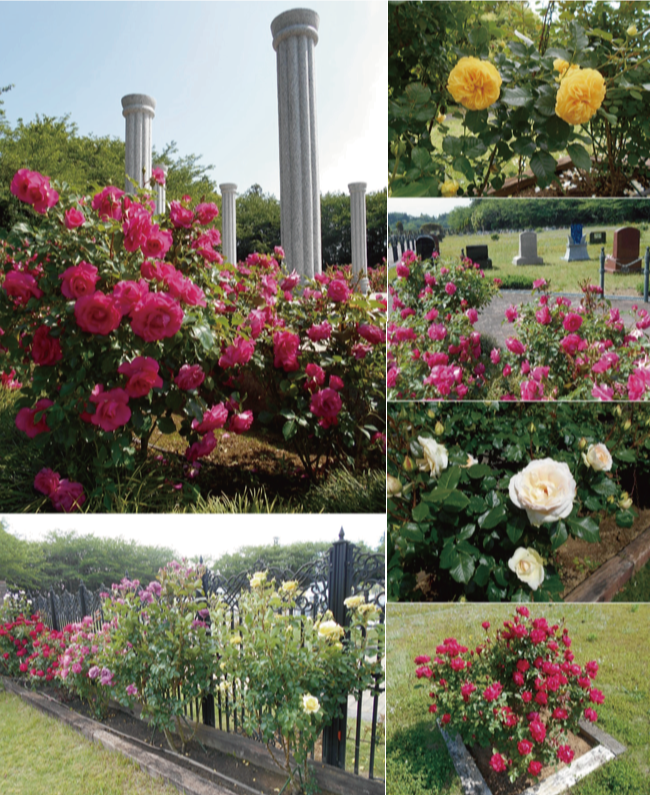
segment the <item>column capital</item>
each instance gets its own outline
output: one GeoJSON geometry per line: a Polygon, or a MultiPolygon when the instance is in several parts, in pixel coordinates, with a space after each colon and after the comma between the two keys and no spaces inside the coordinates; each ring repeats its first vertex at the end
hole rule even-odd
{"type": "Polygon", "coordinates": [[[225,193],[232,193],[236,192],[237,184],[233,183],[223,183],[219,184],[219,188],[222,194],[225,193]]]}
{"type": "Polygon", "coordinates": [[[277,51],[281,42],[290,37],[295,36],[309,36],[317,45],[318,39],[319,16],[315,11],[308,9],[291,9],[280,14],[271,22],[271,29],[273,36],[273,47],[277,51]]]}
{"type": "Polygon", "coordinates": [[[148,115],[152,118],[155,116],[155,111],[156,103],[155,99],[148,95],[142,94],[131,94],[122,97],[121,101],[123,109],[123,116],[125,117],[133,113],[142,112],[148,115]]]}
{"type": "Polygon", "coordinates": [[[350,184],[349,182],[348,187],[350,194],[355,193],[365,193],[367,188],[367,182],[355,182],[350,184]]]}

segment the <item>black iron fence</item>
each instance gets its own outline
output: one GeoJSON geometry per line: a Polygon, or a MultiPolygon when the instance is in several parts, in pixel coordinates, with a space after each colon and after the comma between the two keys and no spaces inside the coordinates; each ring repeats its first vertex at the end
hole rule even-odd
{"type": "MultiPolygon", "coordinates": [[[[296,608],[302,615],[315,618],[330,609],[338,625],[346,626],[347,614],[344,602],[351,595],[363,595],[367,602],[376,605],[380,624],[385,622],[385,560],[383,555],[368,553],[345,539],[342,529],[339,538],[324,556],[306,564],[296,571],[268,566],[260,559],[253,568],[268,571],[269,579],[274,578],[277,582],[294,580],[299,583],[296,595],[296,608]]],[[[102,595],[111,589],[102,586],[96,591],[89,591],[82,582],[77,592],[27,592],[33,612],[38,612],[43,623],[57,631],[90,615],[97,630],[103,623],[102,595]]],[[[374,779],[376,749],[382,740],[383,716],[380,712],[380,700],[384,691],[381,675],[376,675],[374,685],[368,692],[352,694],[356,701],[356,727],[354,739],[354,773],[359,774],[362,743],[369,743],[368,774],[374,779]],[[364,726],[371,739],[365,740],[361,737],[364,726]]],[[[239,732],[242,716],[235,697],[229,701],[218,693],[188,706],[188,717],[227,732],[239,732]]],[[[242,572],[228,579],[207,570],[203,577],[204,596],[217,595],[229,606],[232,627],[239,621],[238,603],[242,591],[248,590],[251,571],[242,572]]],[[[322,733],[322,761],[327,764],[346,769],[347,711],[322,733]]],[[[380,660],[384,650],[377,648],[374,652],[380,660]]],[[[378,778],[384,778],[382,769],[378,778]]]]}

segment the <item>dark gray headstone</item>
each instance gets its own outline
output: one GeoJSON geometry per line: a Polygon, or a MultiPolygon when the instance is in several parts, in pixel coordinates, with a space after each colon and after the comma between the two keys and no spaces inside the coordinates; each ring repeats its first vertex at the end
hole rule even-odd
{"type": "Polygon", "coordinates": [[[468,245],[466,249],[466,258],[471,260],[483,269],[488,269],[492,268],[492,262],[488,255],[488,245],[468,245]]]}
{"type": "Polygon", "coordinates": [[[416,240],[416,252],[421,258],[423,260],[431,259],[434,252],[439,253],[439,246],[437,238],[427,235],[421,235],[416,240]]]}
{"type": "Polygon", "coordinates": [[[589,239],[589,244],[597,244],[601,245],[606,243],[606,232],[590,232],[589,239]]]}

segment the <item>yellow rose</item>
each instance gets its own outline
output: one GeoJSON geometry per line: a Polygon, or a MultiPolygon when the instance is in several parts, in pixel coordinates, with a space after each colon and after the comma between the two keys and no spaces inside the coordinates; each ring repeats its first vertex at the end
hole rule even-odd
{"type": "Polygon", "coordinates": [[[474,57],[463,57],[458,62],[449,75],[447,87],[454,100],[470,110],[483,110],[496,102],[499,97],[502,80],[496,68],[489,62],[480,60],[474,57]]]}
{"type": "Polygon", "coordinates": [[[291,594],[297,590],[299,586],[299,581],[286,581],[283,582],[280,590],[284,593],[291,594]]]}
{"type": "Polygon", "coordinates": [[[440,187],[440,192],[442,196],[447,197],[451,197],[456,195],[460,187],[459,183],[454,180],[445,180],[440,187]]]}
{"type": "Polygon", "coordinates": [[[319,700],[316,697],[309,694],[303,695],[303,710],[308,714],[314,714],[318,712],[320,708],[319,700]]]}
{"type": "Polygon", "coordinates": [[[520,547],[515,552],[513,556],[508,562],[509,567],[521,581],[527,583],[532,590],[536,590],[544,580],[544,572],[543,561],[540,555],[533,549],[520,547]]]}
{"type": "Polygon", "coordinates": [[[578,69],[566,74],[562,80],[557,94],[555,112],[562,119],[572,125],[585,124],[599,109],[605,97],[606,91],[604,77],[595,69],[578,69]]]}
{"type": "Polygon", "coordinates": [[[638,32],[636,27],[635,25],[631,25],[627,30],[627,35],[631,37],[636,36],[638,32]]]}
{"type": "Polygon", "coordinates": [[[323,638],[337,640],[344,634],[344,629],[334,621],[330,621],[325,621],[321,623],[318,629],[318,635],[323,638]]]}
{"type": "Polygon", "coordinates": [[[255,572],[253,576],[250,581],[250,588],[256,588],[261,587],[266,581],[266,576],[267,576],[266,572],[255,572]]]}
{"type": "Polygon", "coordinates": [[[436,120],[439,124],[443,124],[444,123],[446,119],[446,115],[442,113],[439,113],[436,118],[436,120]]]}
{"type": "Polygon", "coordinates": [[[357,595],[349,597],[344,600],[344,604],[347,608],[352,609],[356,608],[365,603],[365,599],[364,595],[357,595]]]}
{"type": "Polygon", "coordinates": [[[241,635],[235,635],[230,638],[230,644],[235,645],[241,645],[242,640],[241,635]]]}
{"type": "Polygon", "coordinates": [[[554,70],[558,72],[562,76],[569,66],[569,62],[560,58],[558,58],[553,61],[553,66],[554,70]]]}

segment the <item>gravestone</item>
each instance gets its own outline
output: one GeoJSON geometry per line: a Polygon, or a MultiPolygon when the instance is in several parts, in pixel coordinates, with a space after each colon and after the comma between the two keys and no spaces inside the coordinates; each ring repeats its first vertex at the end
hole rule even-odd
{"type": "Polygon", "coordinates": [[[437,238],[427,235],[421,235],[416,240],[416,252],[421,258],[423,260],[431,259],[434,252],[439,253],[439,244],[437,238]]]}
{"type": "Polygon", "coordinates": [[[568,262],[590,260],[587,247],[586,237],[582,232],[583,229],[582,224],[572,224],[570,228],[570,233],[567,239],[567,247],[563,259],[568,262]]]}
{"type": "Polygon", "coordinates": [[[619,273],[640,272],[642,269],[642,260],[639,255],[640,249],[640,231],[632,227],[622,227],[615,230],[614,234],[613,249],[613,253],[606,258],[605,265],[605,271],[613,273],[619,273]]]}
{"type": "Polygon", "coordinates": [[[519,239],[519,252],[518,256],[514,257],[512,261],[514,265],[544,265],[543,259],[537,255],[537,234],[533,231],[528,231],[520,234],[519,239]]]}
{"type": "Polygon", "coordinates": [[[589,236],[589,244],[596,244],[601,245],[606,243],[606,232],[591,232],[589,236]]]}
{"type": "Polygon", "coordinates": [[[483,269],[492,269],[492,261],[488,255],[488,245],[467,245],[466,258],[479,265],[483,269]]]}

